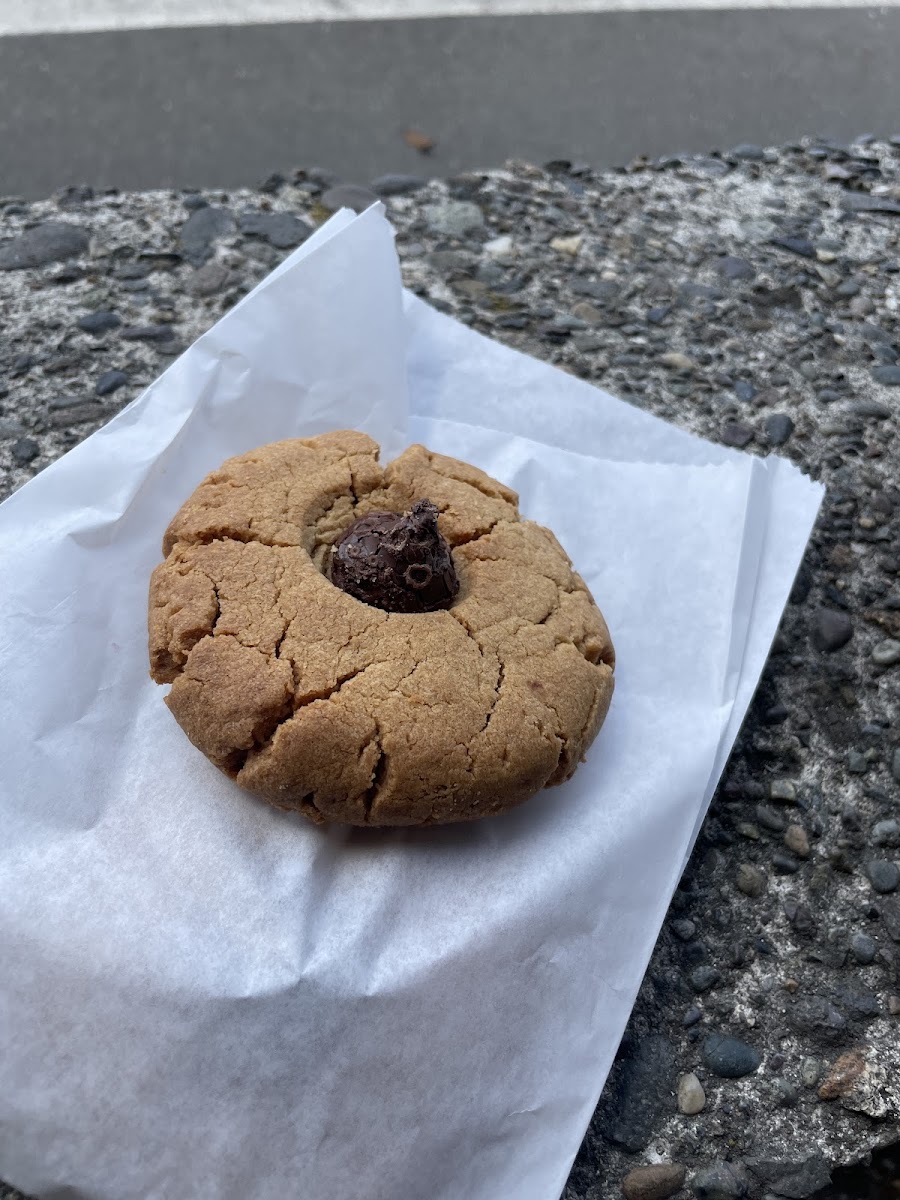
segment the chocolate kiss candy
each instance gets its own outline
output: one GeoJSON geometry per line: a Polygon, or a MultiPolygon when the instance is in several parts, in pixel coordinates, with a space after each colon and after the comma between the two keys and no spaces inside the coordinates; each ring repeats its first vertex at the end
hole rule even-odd
{"type": "Polygon", "coordinates": [[[387,611],[409,613],[424,612],[449,607],[459,591],[459,582],[453,563],[450,547],[438,529],[436,506],[430,500],[421,500],[415,503],[408,514],[381,512],[360,517],[349,526],[334,546],[330,576],[335,585],[363,602],[387,611]]]}

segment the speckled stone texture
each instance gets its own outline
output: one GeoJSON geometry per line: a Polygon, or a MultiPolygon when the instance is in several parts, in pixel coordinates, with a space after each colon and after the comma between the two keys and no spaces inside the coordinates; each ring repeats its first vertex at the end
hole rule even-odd
{"type": "MultiPolygon", "coordinates": [[[[523,165],[385,192],[407,284],[438,307],[491,336],[544,358],[690,430],[754,453],[783,453],[829,486],[826,500],[758,692],[660,936],[617,1062],[564,1194],[566,1200],[655,1197],[807,1197],[827,1186],[830,1173],[900,1139],[900,589],[898,413],[900,409],[900,143],[863,139],[849,146],[812,140],[776,150],[744,145],[727,154],[646,162],[603,173],[563,162],[541,169],[523,165]],[[686,1169],[647,1172],[661,1162],[686,1169]]],[[[328,215],[337,181],[323,171],[299,171],[267,180],[258,192],[94,196],[76,187],[38,205],[0,200],[0,490],[5,495],[110,417],[328,215]]],[[[837,1172],[829,1196],[887,1195],[898,1170],[896,1150],[884,1150],[867,1173],[837,1172]]]]}

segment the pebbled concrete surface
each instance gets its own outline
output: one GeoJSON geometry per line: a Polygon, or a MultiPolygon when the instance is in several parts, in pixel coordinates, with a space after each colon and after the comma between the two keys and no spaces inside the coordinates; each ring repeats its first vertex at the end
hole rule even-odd
{"type": "MultiPolygon", "coordinates": [[[[548,170],[522,164],[427,184],[410,177],[381,180],[408,285],[457,318],[703,435],[761,454],[784,453],[828,485],[828,494],[761,685],[662,931],[618,1058],[566,1189],[565,1200],[681,1198],[806,1197],[826,1186],[833,1168],[866,1160],[874,1149],[900,1142],[900,465],[896,450],[900,404],[900,143],[806,141],[776,150],[744,143],[729,154],[636,161],[626,170],[598,172],[560,162],[548,170]]],[[[317,170],[271,178],[264,191],[92,195],[74,188],[38,203],[6,201],[0,213],[0,494],[5,494],[111,416],[344,199],[364,206],[370,196],[317,170]]],[[[887,1151],[864,1176],[838,1176],[832,1197],[892,1188],[897,1151],[887,1151]]]]}

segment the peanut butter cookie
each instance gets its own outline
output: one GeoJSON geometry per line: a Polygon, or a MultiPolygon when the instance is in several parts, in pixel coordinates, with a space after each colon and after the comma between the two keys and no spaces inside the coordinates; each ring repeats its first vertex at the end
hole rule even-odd
{"type": "Polygon", "coordinates": [[[604,721],[613,690],[614,651],[602,615],[553,533],[519,516],[517,494],[472,466],[413,445],[384,469],[378,463],[378,446],[366,435],[347,431],[268,445],[228,461],[204,480],[175,516],[164,537],[162,562],[152,575],[149,603],[149,643],[152,678],[172,685],[165,702],[193,744],[242,787],[280,807],[299,810],[314,821],[380,826],[449,822],[495,815],[570,777],[604,721]]]}

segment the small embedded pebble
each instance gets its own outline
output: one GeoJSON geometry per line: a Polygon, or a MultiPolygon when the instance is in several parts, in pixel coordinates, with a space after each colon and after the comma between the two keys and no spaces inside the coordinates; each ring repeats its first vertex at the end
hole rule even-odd
{"type": "Polygon", "coordinates": [[[181,246],[188,260],[198,264],[210,256],[215,242],[229,236],[235,232],[236,224],[233,214],[227,209],[206,205],[195,210],[181,228],[180,235],[181,246]]]}
{"type": "Polygon", "coordinates": [[[658,361],[662,366],[675,371],[684,372],[692,371],[696,365],[694,361],[688,356],[679,352],[667,352],[659,356],[658,361]]]}
{"type": "Polygon", "coordinates": [[[752,384],[746,380],[738,380],[734,386],[734,392],[738,399],[744,402],[749,402],[756,396],[756,390],[752,384]]]}
{"type": "Polygon", "coordinates": [[[752,1046],[738,1038],[728,1035],[713,1033],[705,1039],[702,1046],[702,1055],[704,1063],[710,1071],[723,1078],[739,1078],[757,1070],[761,1061],[761,1056],[752,1046]]]}
{"type": "MultiPolygon", "coordinates": [[[[860,285],[858,281],[850,279],[845,281],[837,286],[834,293],[836,297],[847,298],[857,296],[860,290],[860,285]]],[[[818,256],[821,262],[821,255],[817,255],[818,256]]]]}
{"type": "Polygon", "coordinates": [[[855,400],[850,404],[850,411],[856,415],[881,420],[887,419],[891,414],[891,408],[886,405],[871,399],[864,398],[855,400]]]}
{"type": "Polygon", "coordinates": [[[483,248],[484,252],[492,258],[502,262],[514,259],[516,255],[515,245],[511,236],[507,235],[503,235],[485,242],[483,248]]]}
{"type": "Polygon", "coordinates": [[[51,414],[51,424],[54,429],[66,429],[80,425],[102,420],[110,414],[99,404],[84,401],[51,414]]]}
{"type": "MultiPolygon", "coordinates": [[[[768,1200],[784,1197],[788,1200],[800,1200],[820,1194],[831,1181],[830,1163],[818,1146],[817,1139],[789,1142],[784,1147],[782,1154],[776,1154],[774,1146],[770,1143],[759,1147],[761,1154],[748,1159],[749,1170],[760,1182],[768,1185],[768,1189],[757,1194],[768,1200]]],[[[842,1191],[842,1200],[847,1200],[842,1191]]]]}
{"type": "Polygon", "coordinates": [[[270,245],[278,249],[288,249],[298,246],[310,236],[314,229],[310,224],[297,218],[294,214],[283,212],[251,212],[240,215],[239,226],[241,232],[263,239],[270,245]]]}
{"type": "Polygon", "coordinates": [[[89,250],[90,240],[87,230],[71,223],[50,221],[35,226],[0,247],[0,271],[15,270],[25,270],[83,255],[89,250]]]}
{"type": "Polygon", "coordinates": [[[766,889],[766,878],[763,872],[753,865],[744,863],[738,867],[735,883],[738,889],[748,897],[757,898],[763,895],[766,889]]]}
{"type": "Polygon", "coordinates": [[[900,782],[900,747],[897,747],[894,751],[892,758],[891,771],[892,776],[895,781],[900,782]]]}
{"type": "Polygon", "coordinates": [[[791,418],[786,414],[776,413],[768,417],[765,422],[764,427],[767,440],[772,445],[781,446],[787,442],[794,430],[794,424],[791,418]]]}
{"type": "Polygon", "coordinates": [[[77,322],[79,328],[86,332],[97,335],[105,333],[117,328],[122,324],[121,318],[115,313],[104,311],[99,311],[83,315],[77,322]]]}
{"type": "Polygon", "coordinates": [[[358,213],[363,212],[378,200],[378,196],[371,190],[362,186],[354,184],[338,184],[327,189],[321,196],[321,202],[329,210],[336,211],[342,208],[348,208],[358,213]]]}
{"type": "MultiPolygon", "coordinates": [[[[896,847],[900,846],[900,821],[891,818],[877,823],[872,827],[872,841],[877,845],[896,847]]],[[[896,758],[900,751],[895,754],[896,758]]]]}
{"type": "Polygon", "coordinates": [[[145,261],[138,261],[130,260],[122,263],[113,270],[114,279],[131,281],[140,280],[145,280],[151,270],[149,262],[145,261]]]}
{"type": "Polygon", "coordinates": [[[787,874],[794,874],[799,870],[800,864],[794,859],[787,855],[777,853],[773,855],[772,863],[776,873],[784,875],[787,874]]]}
{"type": "Polygon", "coordinates": [[[703,1110],[706,1103],[706,1097],[705,1092],[695,1072],[688,1072],[679,1077],[677,1088],[677,1103],[679,1111],[686,1115],[695,1115],[703,1110]]]}
{"type": "Polygon", "coordinates": [[[810,856],[810,845],[808,836],[805,829],[801,825],[793,824],[786,829],[784,836],[784,842],[787,848],[798,857],[805,859],[810,856]]]}
{"type": "Polygon", "coordinates": [[[788,779],[776,779],[771,781],[769,788],[769,795],[771,799],[787,804],[795,804],[797,798],[796,787],[792,781],[788,779]]]}
{"type": "Polygon", "coordinates": [[[756,273],[754,267],[747,259],[729,255],[725,255],[716,262],[716,270],[727,279],[733,280],[754,278],[756,273]]]}
{"type": "Polygon", "coordinates": [[[770,1094],[774,1103],[781,1107],[789,1107],[796,1103],[798,1098],[798,1092],[796,1087],[787,1080],[782,1078],[778,1078],[773,1080],[770,1086],[770,1094]]]}
{"type": "Polygon", "coordinates": [[[706,963],[709,957],[708,949],[704,942],[697,940],[685,945],[682,956],[684,961],[692,965],[696,965],[706,963]]]}
{"type": "Polygon", "coordinates": [[[796,237],[777,237],[771,239],[771,243],[776,246],[793,254],[806,258],[816,258],[816,250],[812,242],[807,239],[796,237]]]}
{"type": "Polygon", "coordinates": [[[622,1192],[627,1200],[666,1200],[681,1188],[686,1175],[685,1167],[679,1164],[660,1163],[634,1168],[622,1180],[622,1192]]]}
{"type": "Polygon", "coordinates": [[[121,332],[121,337],[126,340],[147,341],[167,341],[174,338],[174,331],[169,324],[155,325],[132,326],[124,328],[121,332]]]}
{"type": "Polygon", "coordinates": [[[844,612],[826,608],[822,608],[815,615],[812,628],[812,640],[815,647],[820,650],[828,652],[839,650],[851,640],[853,633],[853,626],[850,616],[844,612]]]}
{"type": "Polygon", "coordinates": [[[872,661],[878,666],[887,668],[896,665],[900,660],[900,641],[893,639],[886,639],[876,644],[871,653],[872,661]]]}
{"type": "Polygon", "coordinates": [[[900,216],[900,205],[886,196],[868,193],[846,192],[842,198],[842,205],[846,211],[867,212],[877,212],[900,216]]]}
{"type": "Polygon", "coordinates": [[[858,963],[862,965],[867,965],[873,963],[876,953],[876,944],[870,936],[857,931],[851,938],[850,943],[851,952],[858,963]]]}
{"type": "Polygon", "coordinates": [[[835,990],[834,996],[846,1007],[851,1018],[856,1017],[863,1017],[868,1018],[880,1015],[881,1011],[881,1004],[877,995],[872,991],[862,986],[857,982],[844,980],[835,990]]]}
{"type": "Polygon", "coordinates": [[[721,973],[718,969],[710,965],[702,965],[695,968],[690,974],[690,979],[691,985],[696,992],[701,993],[706,992],[717,984],[722,978],[721,973]]]}
{"type": "MultiPolygon", "coordinates": [[[[436,234],[460,238],[474,230],[483,227],[484,217],[482,210],[472,201],[460,201],[448,200],[442,204],[425,206],[424,216],[430,230],[436,234]]],[[[323,199],[326,203],[329,192],[323,199]]]]}
{"type": "Polygon", "coordinates": [[[764,722],[768,725],[775,725],[783,723],[790,715],[790,710],[783,704],[779,702],[766,709],[763,718],[764,722]]]}
{"type": "Polygon", "coordinates": [[[94,389],[95,394],[100,397],[112,394],[120,388],[126,385],[129,381],[129,377],[124,371],[118,370],[111,370],[100,376],[96,382],[94,389]]]}
{"type": "Polygon", "coordinates": [[[865,1055],[859,1050],[853,1050],[839,1056],[832,1065],[818,1090],[818,1095],[821,1100],[828,1101],[834,1100],[853,1091],[866,1069],[865,1055]]]}
{"type": "Polygon", "coordinates": [[[900,943],[900,904],[897,897],[891,896],[879,903],[880,916],[885,929],[893,941],[900,943]]]}
{"type": "Polygon", "coordinates": [[[214,261],[210,261],[197,269],[187,283],[188,290],[194,295],[204,297],[218,294],[237,278],[224,264],[214,261]]]}
{"type": "Polygon", "coordinates": [[[866,866],[866,872],[873,888],[877,892],[885,894],[894,892],[900,884],[900,868],[895,862],[888,860],[870,860],[866,866]]]}
{"type": "Polygon", "coordinates": [[[786,900],[784,904],[785,912],[791,924],[798,933],[805,935],[813,935],[816,930],[816,923],[809,907],[805,904],[786,900]]]}
{"type": "Polygon", "coordinates": [[[749,1181],[746,1171],[740,1163],[732,1162],[722,1162],[699,1171],[693,1178],[692,1185],[697,1200],[741,1200],[749,1193],[749,1181]]]}
{"type": "Polygon", "coordinates": [[[839,1008],[823,995],[804,995],[797,997],[787,1015],[790,1022],[796,1030],[805,1035],[817,1036],[831,1042],[839,1041],[843,1037],[847,1024],[847,1018],[839,1008]]]}
{"type": "Polygon", "coordinates": [[[553,323],[554,328],[561,330],[576,331],[583,330],[586,326],[586,322],[577,315],[573,314],[570,315],[564,314],[555,319],[553,323]]]}
{"type": "Polygon", "coordinates": [[[579,235],[564,237],[555,237],[550,240],[549,246],[558,252],[576,257],[582,245],[584,239],[579,235]]]}
{"type": "Polygon", "coordinates": [[[26,437],[22,437],[13,442],[10,448],[10,452],[14,461],[17,465],[22,466],[29,464],[40,452],[40,448],[37,442],[30,438],[26,437]]]}
{"type": "Polygon", "coordinates": [[[737,448],[745,448],[754,437],[754,432],[752,428],[740,422],[727,422],[721,429],[721,439],[725,445],[737,448]]]}
{"type": "Polygon", "coordinates": [[[766,805],[757,805],[755,809],[756,821],[766,829],[773,832],[783,832],[786,827],[786,821],[779,811],[772,808],[766,805]]]}
{"type": "Polygon", "coordinates": [[[83,397],[75,395],[63,395],[52,398],[48,403],[48,409],[53,410],[66,409],[83,404],[85,402],[83,397]]]}
{"type": "Polygon", "coordinates": [[[871,373],[873,378],[876,382],[886,386],[900,386],[900,365],[889,364],[874,367],[871,373]]]}
{"type": "Polygon", "coordinates": [[[808,1087],[812,1087],[816,1085],[821,1075],[822,1066],[821,1062],[817,1057],[809,1056],[803,1059],[801,1066],[801,1079],[804,1085],[808,1087]]]}
{"type": "Polygon", "coordinates": [[[857,750],[849,750],[847,756],[847,769],[850,774],[865,774],[869,766],[869,761],[865,754],[857,750]]]}

